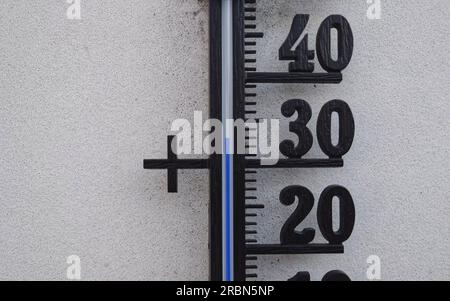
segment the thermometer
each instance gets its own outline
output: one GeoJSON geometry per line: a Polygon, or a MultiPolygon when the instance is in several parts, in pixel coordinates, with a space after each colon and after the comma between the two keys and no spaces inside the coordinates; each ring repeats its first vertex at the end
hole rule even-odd
{"type": "MultiPolygon", "coordinates": [[[[284,157],[273,164],[264,164],[258,154],[236,152],[237,139],[232,124],[235,120],[258,120],[262,117],[257,115],[257,86],[267,84],[338,84],[343,80],[342,71],[350,62],[353,52],[353,35],[348,21],[341,15],[331,15],[323,21],[317,33],[316,49],[311,51],[305,31],[310,15],[300,14],[293,15],[292,28],[279,49],[279,61],[290,61],[287,72],[259,72],[256,68],[257,47],[264,34],[256,29],[257,0],[210,0],[210,97],[209,118],[222,121],[221,152],[212,154],[207,159],[179,159],[174,148],[176,136],[168,136],[168,159],[144,159],[144,169],[163,169],[168,171],[168,193],[177,193],[178,169],[208,169],[210,174],[209,241],[210,281],[241,281],[257,279],[258,260],[259,256],[276,256],[286,254],[337,254],[345,252],[343,244],[352,235],[355,219],[355,208],[353,198],[347,189],[338,185],[327,186],[319,196],[317,213],[312,212],[315,200],[314,193],[300,184],[288,186],[280,192],[279,200],[258,200],[256,192],[258,188],[258,173],[269,168],[281,169],[298,168],[338,168],[344,165],[343,157],[351,148],[355,132],[353,115],[347,102],[337,99],[326,102],[319,114],[316,129],[317,140],[325,156],[321,158],[309,159],[302,158],[311,150],[313,142],[312,127],[309,123],[312,113],[308,102],[300,98],[286,100],[281,106],[280,118],[298,118],[289,123],[289,130],[298,137],[298,143],[288,140],[281,141],[279,148],[284,157]],[[262,243],[258,241],[258,226],[255,219],[268,202],[278,201],[281,206],[291,206],[293,211],[280,230],[280,242],[262,243]],[[339,117],[339,139],[337,145],[331,142],[331,113],[337,113],[339,117]],[[332,201],[335,197],[339,199],[340,227],[337,231],[333,229],[332,201]],[[318,229],[305,228],[302,222],[310,214],[317,214],[318,229]],[[338,33],[337,57],[331,55],[331,29],[336,29],[338,33]],[[329,243],[313,243],[318,231],[329,243]],[[318,60],[324,72],[314,72],[315,64],[314,59],[318,60]]],[[[330,271],[322,280],[349,280],[348,276],[340,271],[330,271]]],[[[301,271],[294,275],[286,275],[289,280],[310,280],[309,273],[301,271]]]]}

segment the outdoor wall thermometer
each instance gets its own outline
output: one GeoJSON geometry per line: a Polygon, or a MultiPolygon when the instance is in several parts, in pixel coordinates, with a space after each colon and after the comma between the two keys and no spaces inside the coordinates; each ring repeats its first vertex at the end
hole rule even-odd
{"type": "MultiPolygon", "coordinates": [[[[309,152],[313,144],[313,135],[308,125],[312,114],[310,105],[300,98],[288,100],[280,106],[283,117],[289,118],[297,114],[298,118],[289,124],[289,130],[298,136],[298,143],[288,140],[281,141],[279,148],[284,157],[271,165],[263,164],[259,155],[236,153],[233,148],[237,143],[234,132],[222,128],[222,153],[214,153],[206,159],[179,159],[172,146],[175,136],[168,136],[168,160],[144,160],[144,169],[166,169],[168,173],[168,192],[177,192],[177,169],[210,169],[210,280],[239,281],[257,278],[257,257],[281,254],[327,254],[344,252],[343,244],[352,234],[355,221],[355,206],[350,192],[342,186],[334,185],[324,189],[318,201],[317,220],[321,234],[329,242],[325,244],[312,243],[316,235],[316,229],[308,228],[301,231],[296,230],[313,209],[315,200],[312,192],[300,184],[284,188],[280,193],[279,199],[281,205],[290,206],[298,199],[297,206],[280,231],[280,242],[276,244],[261,244],[257,242],[257,226],[253,219],[269,200],[257,202],[254,192],[257,185],[255,175],[260,168],[332,168],[343,167],[343,157],[351,148],[355,132],[354,120],[350,107],[343,100],[331,100],[323,106],[319,114],[316,129],[317,140],[327,159],[303,159],[304,155],[309,152]],[[336,232],[333,228],[332,201],[335,196],[339,199],[339,228],[336,232]],[[337,113],[339,117],[339,141],[332,144],[332,113],[337,113]]],[[[308,35],[304,33],[310,15],[301,14],[293,15],[292,27],[285,41],[279,49],[279,60],[290,61],[286,73],[256,72],[256,44],[265,34],[256,31],[256,0],[210,0],[210,118],[222,120],[224,125],[231,120],[246,120],[255,118],[256,84],[339,84],[342,80],[342,71],[350,62],[353,51],[353,37],[351,27],[345,17],[338,15],[331,15],[324,20],[318,29],[315,50],[311,50],[308,44],[308,35]],[[331,29],[337,30],[337,56],[332,56],[331,29]],[[315,66],[313,61],[316,56],[325,73],[314,72],[315,66]]],[[[339,271],[330,271],[322,280],[349,280],[348,276],[339,271]]],[[[300,272],[296,275],[286,275],[287,280],[310,280],[308,272],[300,272]]]]}

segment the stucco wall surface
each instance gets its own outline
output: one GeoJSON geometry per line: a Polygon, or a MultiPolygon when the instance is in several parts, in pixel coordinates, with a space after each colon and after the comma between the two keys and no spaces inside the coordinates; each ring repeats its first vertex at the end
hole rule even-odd
{"type": "MultiPolygon", "coordinates": [[[[62,0],[39,1],[3,0],[0,6],[0,280],[66,280],[67,256],[74,254],[81,258],[82,280],[206,280],[208,276],[208,174],[205,170],[180,172],[179,194],[167,194],[166,172],[142,170],[143,158],[166,158],[166,138],[171,122],[177,118],[193,119],[194,110],[208,111],[208,1],[186,0],[81,1],[82,20],[67,20],[66,15],[67,3],[62,0]]],[[[311,1],[259,0],[257,25],[266,35],[263,43],[258,43],[258,70],[263,71],[287,71],[287,62],[278,61],[278,49],[286,37],[295,12],[312,14],[308,29],[312,46],[319,23],[330,14],[343,14],[350,21],[355,39],[354,55],[341,85],[265,85],[258,88],[260,117],[281,118],[280,107],[285,100],[298,97],[307,100],[313,108],[312,130],[322,104],[334,98],[344,99],[351,107],[356,120],[356,137],[352,149],[345,157],[345,168],[329,170],[260,171],[258,197],[268,206],[260,218],[259,242],[277,242],[280,228],[292,209],[281,205],[278,200],[279,191],[287,185],[298,184],[308,187],[316,197],[330,184],[339,184],[349,188],[355,201],[357,213],[356,227],[343,255],[318,255],[267,257],[260,260],[260,280],[285,280],[301,270],[310,271],[313,280],[318,280],[329,270],[340,269],[356,280],[366,280],[367,259],[371,254],[381,257],[383,280],[450,280],[449,195],[450,164],[449,109],[450,42],[448,37],[450,1],[444,0],[383,0],[381,20],[369,20],[366,15],[367,3],[361,0],[311,1]]],[[[311,214],[303,224],[317,228],[315,214],[311,214]]],[[[309,157],[322,156],[316,140],[309,157]]],[[[285,136],[288,121],[281,122],[285,136]]]]}

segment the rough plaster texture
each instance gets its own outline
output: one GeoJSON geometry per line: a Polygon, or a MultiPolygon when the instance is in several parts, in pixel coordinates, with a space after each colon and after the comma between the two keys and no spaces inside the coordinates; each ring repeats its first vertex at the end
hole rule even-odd
{"type": "MultiPolygon", "coordinates": [[[[73,253],[81,257],[83,280],[206,280],[208,273],[207,229],[208,181],[207,172],[181,172],[179,194],[167,195],[166,172],[142,170],[142,159],[166,157],[166,137],[171,120],[181,117],[191,119],[195,110],[208,111],[208,43],[207,2],[194,0],[82,1],[82,21],[70,21],[65,18],[66,3],[62,0],[40,1],[9,0],[0,2],[0,100],[0,280],[66,280],[66,258],[73,253]]],[[[319,255],[268,257],[260,260],[261,279],[283,280],[301,270],[309,270],[316,281],[331,269],[343,269],[354,279],[364,280],[369,255],[379,255],[382,261],[382,277],[386,280],[450,280],[449,201],[449,107],[450,43],[448,37],[450,1],[444,0],[383,1],[383,19],[371,21],[366,18],[367,1],[280,1],[260,0],[259,27],[267,34],[263,44],[259,43],[258,70],[286,70],[286,62],[277,62],[277,51],[286,36],[294,13],[311,13],[309,32],[313,42],[319,22],[329,14],[343,13],[351,23],[355,38],[355,54],[340,86],[278,85],[259,87],[260,116],[280,118],[280,104],[290,98],[304,98],[313,108],[312,129],[321,106],[328,100],[339,98],[349,103],[355,115],[357,134],[353,148],[345,158],[345,168],[330,170],[265,171],[258,174],[261,182],[259,196],[267,205],[261,224],[260,242],[276,242],[282,222],[293,210],[278,203],[278,192],[288,184],[304,184],[317,196],[329,184],[342,184],[351,191],[356,203],[357,221],[354,234],[346,244],[346,255],[319,255]]],[[[316,227],[315,214],[311,214],[304,225],[316,227]]],[[[322,156],[316,143],[309,157],[322,156]]]]}

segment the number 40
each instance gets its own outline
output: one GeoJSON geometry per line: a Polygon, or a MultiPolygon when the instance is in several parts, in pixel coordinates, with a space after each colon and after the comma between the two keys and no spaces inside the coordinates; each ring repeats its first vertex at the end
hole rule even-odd
{"type": "MultiPolygon", "coordinates": [[[[323,69],[329,72],[339,72],[347,67],[350,62],[353,52],[353,34],[349,22],[343,16],[337,15],[331,15],[322,22],[317,33],[316,45],[317,57],[323,69]],[[333,59],[331,53],[331,29],[336,29],[338,34],[338,49],[337,59],[333,59]]],[[[305,34],[296,47],[295,46],[305,30],[309,19],[309,15],[299,14],[294,17],[290,33],[287,38],[279,50],[279,60],[294,60],[289,65],[289,72],[314,72],[314,63],[310,61],[315,58],[315,51],[308,49],[308,34],[305,34]]]]}

